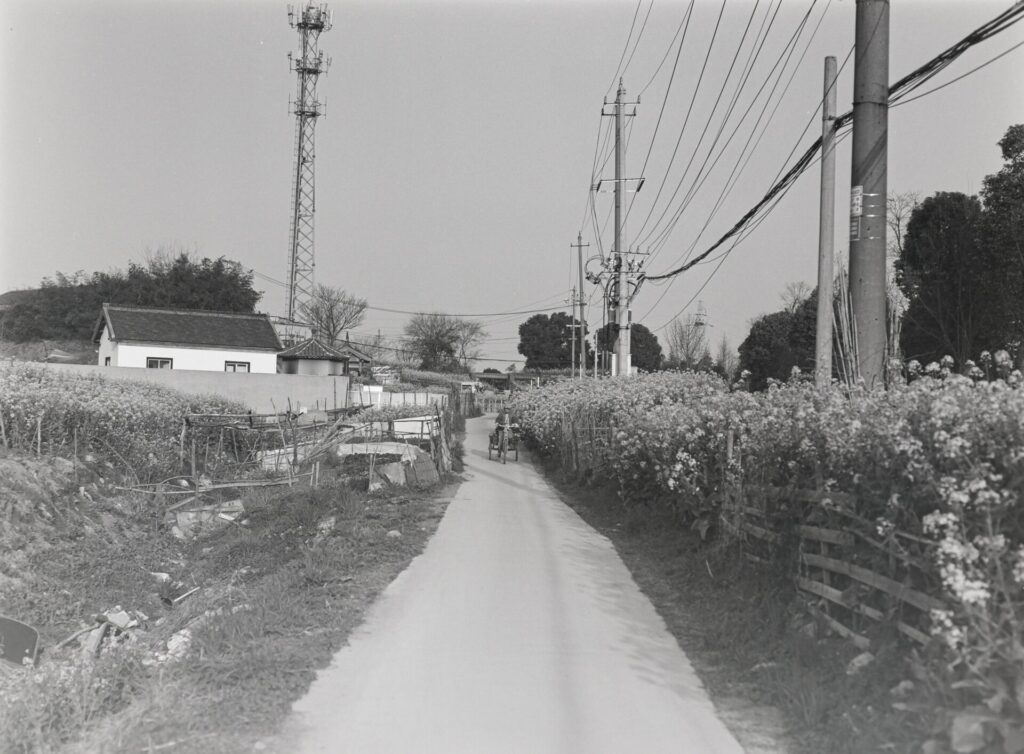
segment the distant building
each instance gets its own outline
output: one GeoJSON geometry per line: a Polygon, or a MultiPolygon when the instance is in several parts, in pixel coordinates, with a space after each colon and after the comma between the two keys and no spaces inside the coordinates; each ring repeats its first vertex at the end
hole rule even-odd
{"type": "Polygon", "coordinates": [[[211,371],[277,373],[277,355],[282,349],[281,343],[267,315],[150,308],[105,304],[93,332],[93,341],[99,345],[98,363],[102,366],[211,371]]]}
{"type": "Polygon", "coordinates": [[[315,338],[309,338],[294,345],[278,354],[278,371],[287,374],[318,375],[345,375],[349,373],[349,357],[338,350],[321,342],[315,338]]]}

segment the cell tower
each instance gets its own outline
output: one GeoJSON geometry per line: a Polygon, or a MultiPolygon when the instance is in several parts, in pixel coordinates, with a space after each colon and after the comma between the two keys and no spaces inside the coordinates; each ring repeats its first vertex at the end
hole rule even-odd
{"type": "Polygon", "coordinates": [[[290,5],[288,9],[289,24],[299,30],[300,50],[297,57],[289,52],[289,61],[298,78],[297,97],[291,108],[296,117],[296,139],[288,279],[288,320],[297,321],[301,316],[303,305],[310,302],[314,284],[315,255],[314,247],[315,181],[315,126],[322,109],[316,91],[319,75],[327,71],[330,61],[318,47],[319,35],[332,27],[332,17],[325,4],[315,5],[311,2],[296,10],[290,5]]]}

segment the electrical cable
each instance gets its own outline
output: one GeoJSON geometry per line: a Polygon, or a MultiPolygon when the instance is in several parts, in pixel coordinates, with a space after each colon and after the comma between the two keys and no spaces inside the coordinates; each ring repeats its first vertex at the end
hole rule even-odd
{"type": "MultiPolygon", "coordinates": [[[[687,166],[680,178],[674,191],[665,208],[652,228],[640,242],[641,244],[649,240],[655,233],[669,209],[672,203],[682,187],[690,168],[700,149],[700,145],[713,117],[728,80],[728,75],[725,83],[724,82],[718,98],[715,103],[701,136],[698,140],[687,166]]],[[[780,61],[785,55],[788,63],[787,51],[790,55],[795,48],[817,1],[812,0],[800,23],[779,57],[780,61]]],[[[665,239],[678,222],[689,203],[689,199],[694,194],[692,185],[679,208],[673,214],[668,227],[657,234],[658,239],[665,239]]],[[[718,132],[707,153],[694,181],[696,183],[711,157],[735,105],[736,98],[723,120],[718,132]]],[[[765,83],[770,80],[774,68],[778,65],[778,61],[765,79],[765,83]]],[[[739,90],[736,92],[738,98],[739,90]]],[[[736,129],[741,125],[738,123],[736,129]]],[[[780,79],[782,74],[780,70],[780,79]]],[[[733,135],[737,132],[734,130],[733,135]]],[[[745,84],[745,80],[741,83],[745,84]]]]}
{"type": "MultiPolygon", "coordinates": [[[[913,91],[972,47],[1003,31],[1024,18],[1024,3],[1019,2],[961,40],[889,87],[889,100],[891,104],[913,91]]],[[[820,135],[784,175],[771,188],[753,208],[743,215],[737,223],[712,245],[698,256],[674,269],[658,275],[647,275],[641,272],[641,279],[652,280],[668,279],[684,272],[705,259],[716,249],[742,230],[760,210],[791,185],[810,166],[823,141],[820,135]]],[[[836,118],[833,128],[835,133],[852,121],[852,111],[848,111],[836,118]]]]}
{"type": "MultiPolygon", "coordinates": [[[[829,0],[793,69],[768,118],[763,120],[764,113],[776,92],[798,42],[808,16],[805,17],[772,68],[734,130],[703,178],[691,188],[673,219],[655,241],[655,248],[647,261],[648,265],[656,258],[667,242],[693,197],[710,175],[755,103],[777,67],[782,63],[779,73],[755,121],[755,125],[748,137],[708,217],[688,249],[676,263],[687,258],[699,241],[739,180],[779,109],[816,35],[831,4],[829,0]],[[757,140],[751,149],[750,145],[758,124],[763,124],[757,140]]],[[[783,162],[784,166],[801,141],[807,129],[822,106],[820,102],[796,142],[793,149],[783,162]]],[[[837,77],[849,59],[849,53],[837,73],[837,77]]]]}

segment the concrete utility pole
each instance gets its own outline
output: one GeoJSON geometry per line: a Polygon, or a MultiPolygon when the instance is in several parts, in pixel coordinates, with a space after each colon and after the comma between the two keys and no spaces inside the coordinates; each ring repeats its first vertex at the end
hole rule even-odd
{"type": "Polygon", "coordinates": [[[855,54],[850,226],[850,293],[853,312],[854,338],[859,376],[869,388],[883,387],[886,346],[886,217],[887,195],[887,136],[889,53],[889,0],[856,0],[855,54]]]}
{"type": "Polygon", "coordinates": [[[578,326],[575,320],[576,290],[575,285],[572,289],[569,302],[571,323],[569,326],[571,338],[570,378],[573,379],[575,374],[575,363],[576,335],[575,328],[578,326]]]}
{"type": "Polygon", "coordinates": [[[576,244],[569,245],[576,248],[578,253],[579,289],[579,313],[580,335],[579,339],[580,343],[579,359],[580,379],[585,378],[586,355],[584,299],[583,291],[584,273],[582,249],[591,245],[589,244],[583,244],[581,231],[576,244]]]}
{"type": "Polygon", "coordinates": [[[623,113],[624,85],[621,78],[615,101],[615,175],[614,198],[614,246],[616,281],[615,303],[616,323],[615,359],[613,363],[613,375],[629,375],[631,370],[631,357],[628,316],[628,304],[629,296],[626,266],[622,246],[622,219],[624,164],[623,113]]]}
{"type": "Polygon", "coordinates": [[[815,384],[820,389],[830,385],[832,373],[832,326],[835,188],[834,124],[836,117],[836,58],[828,55],[825,59],[822,131],[822,146],[819,227],[818,282],[816,338],[815,384]]]}

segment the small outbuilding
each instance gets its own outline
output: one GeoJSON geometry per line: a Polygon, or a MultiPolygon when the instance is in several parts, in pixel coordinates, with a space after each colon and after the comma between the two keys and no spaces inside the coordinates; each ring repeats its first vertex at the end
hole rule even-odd
{"type": "Polygon", "coordinates": [[[278,372],[286,374],[317,375],[345,375],[349,373],[349,357],[338,349],[328,345],[313,337],[300,342],[278,354],[278,372]]]}
{"type": "Polygon", "coordinates": [[[195,310],[181,310],[105,304],[93,332],[93,340],[99,347],[99,366],[187,370],[264,373],[274,374],[278,371],[277,355],[283,347],[267,315],[195,310]]]}

